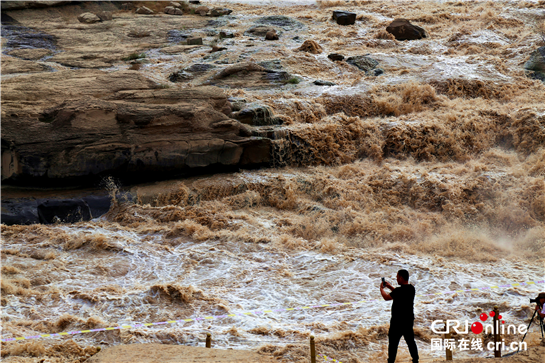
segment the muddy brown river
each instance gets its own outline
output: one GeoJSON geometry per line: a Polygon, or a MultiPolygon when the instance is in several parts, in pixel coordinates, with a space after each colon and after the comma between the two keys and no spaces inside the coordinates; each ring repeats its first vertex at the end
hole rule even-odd
{"type": "MultiPolygon", "coordinates": [[[[274,167],[135,185],[109,185],[113,195],[118,188],[137,196],[136,203],[117,199],[107,214],[85,223],[2,227],[2,339],[124,326],[128,328],[1,343],[5,362],[83,362],[100,347],[136,343],[158,343],[203,346],[207,333],[212,333],[215,347],[251,350],[289,362],[308,362],[308,337],[316,336],[318,353],[349,363],[386,361],[391,302],[382,301],[378,287],[382,276],[393,284],[398,269],[407,269],[418,296],[415,301],[415,333],[422,360],[444,357],[444,350],[433,350],[432,340],[441,337],[430,329],[433,320],[477,321],[497,305],[506,324],[528,325],[535,305],[529,303],[545,286],[545,84],[527,75],[523,67],[532,52],[543,44],[544,1],[453,2],[449,1],[293,1],[288,3],[234,2],[206,4],[231,8],[234,13],[217,19],[219,26],[184,27],[178,31],[203,36],[203,41],[228,48],[211,54],[210,47],[183,48],[173,43],[152,43],[142,48],[147,60],[135,69],[149,79],[170,88],[190,88],[210,83],[211,71],[196,73],[184,81],[170,82],[171,73],[202,63],[218,66],[252,61],[290,74],[290,81],[269,87],[255,87],[233,78],[223,89],[233,99],[268,107],[282,123],[264,125],[260,132],[273,136],[274,167]],[[427,30],[428,38],[399,42],[384,29],[395,18],[405,18],[427,30]],[[247,29],[269,16],[283,16],[279,42],[244,34],[247,29]],[[369,57],[377,61],[382,74],[369,74],[346,62],[329,60],[328,53],[369,57]],[[341,26],[331,20],[332,10],[354,11],[358,16],[355,25],[341,26]],[[298,50],[306,39],[315,41],[324,51],[316,54],[298,50]],[[144,327],[134,325],[185,319],[193,321],[144,327]],[[217,30],[228,29],[235,37],[218,40],[217,30]],[[325,86],[315,85],[316,79],[331,83],[325,86]],[[348,303],[332,307],[313,306],[348,303]]],[[[64,16],[25,24],[60,37],[59,46],[88,41],[68,36],[77,19],[64,16]]],[[[115,43],[115,28],[154,27],[128,11],[114,12],[110,41],[115,43]]],[[[455,351],[456,357],[490,357],[493,351],[455,351]]],[[[108,72],[126,70],[133,65],[120,61],[101,69],[108,72]]],[[[405,342],[401,342],[397,361],[411,361],[405,342]]],[[[531,346],[540,343],[535,324],[526,339],[531,346]]],[[[522,334],[505,334],[505,342],[520,342],[522,334]]],[[[487,344],[492,335],[467,333],[487,344]]],[[[66,67],[47,59],[39,61],[55,69],[66,67]]],[[[3,80],[25,75],[16,73],[2,76],[3,80]]]]}

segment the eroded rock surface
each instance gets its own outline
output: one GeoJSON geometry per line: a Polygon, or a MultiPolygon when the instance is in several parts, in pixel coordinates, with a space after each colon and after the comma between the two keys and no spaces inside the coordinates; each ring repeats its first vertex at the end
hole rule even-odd
{"type": "Polygon", "coordinates": [[[2,179],[6,181],[18,181],[75,179],[107,173],[140,176],[146,173],[160,174],[179,173],[194,168],[214,166],[238,166],[267,163],[269,155],[269,140],[240,136],[241,122],[228,118],[232,108],[222,90],[214,87],[201,87],[187,90],[157,89],[155,84],[133,71],[118,72],[110,74],[100,71],[69,71],[40,75],[40,80],[30,76],[3,81],[2,94],[3,103],[2,112],[2,179]],[[29,107],[20,106],[31,100],[29,107]]]}

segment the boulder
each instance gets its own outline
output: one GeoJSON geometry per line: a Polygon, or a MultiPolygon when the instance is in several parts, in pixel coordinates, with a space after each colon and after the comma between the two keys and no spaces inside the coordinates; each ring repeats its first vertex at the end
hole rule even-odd
{"type": "Polygon", "coordinates": [[[320,45],[314,41],[312,40],[307,40],[296,50],[299,51],[303,51],[308,52],[314,54],[318,54],[322,53],[322,49],[320,45]]]}
{"type": "Polygon", "coordinates": [[[322,86],[335,86],[336,84],[332,82],[328,81],[320,80],[316,80],[312,83],[315,85],[322,86]]]}
{"type": "Polygon", "coordinates": [[[155,12],[147,7],[144,6],[137,8],[136,13],[139,14],[155,14],[153,13],[155,12]]]}
{"type": "Polygon", "coordinates": [[[357,67],[361,70],[365,72],[367,72],[374,69],[379,65],[378,61],[370,57],[366,56],[354,56],[346,59],[346,62],[357,67]]]}
{"type": "Polygon", "coordinates": [[[422,28],[418,26],[412,24],[406,19],[395,19],[386,29],[386,31],[394,36],[396,40],[415,40],[424,38],[428,37],[426,31],[422,28]]]}
{"type": "Polygon", "coordinates": [[[344,56],[340,54],[334,53],[332,53],[328,55],[328,58],[333,61],[342,61],[344,58],[344,56]]]}
{"type": "Polygon", "coordinates": [[[210,15],[210,16],[214,17],[218,17],[228,15],[232,13],[232,10],[225,8],[215,8],[211,10],[210,15]]]}
{"type": "MultiPolygon", "coordinates": [[[[101,196],[95,195],[91,195],[80,198],[88,205],[91,214],[91,218],[97,218],[103,215],[109,211],[111,204],[111,197],[108,195],[101,196]]],[[[115,196],[119,200],[125,199],[130,200],[131,196],[127,193],[123,194],[119,194],[115,196]]]]}
{"type": "Polygon", "coordinates": [[[194,37],[192,38],[188,38],[187,41],[187,45],[202,45],[203,43],[203,42],[202,38],[198,37],[194,37]]]}
{"type": "Polygon", "coordinates": [[[532,52],[528,61],[524,64],[524,68],[527,72],[528,76],[531,78],[540,80],[545,83],[545,46],[543,46],[532,52]]]}
{"type": "Polygon", "coordinates": [[[335,10],[337,11],[333,11],[332,19],[336,21],[338,23],[337,24],[345,26],[354,24],[356,20],[356,13],[349,12],[345,11],[335,10]]]}
{"type": "Polygon", "coordinates": [[[168,6],[164,8],[164,12],[165,14],[174,15],[183,15],[183,11],[181,9],[173,7],[174,6],[168,6]]]}
{"type": "Polygon", "coordinates": [[[70,223],[74,223],[82,221],[89,221],[91,218],[91,213],[88,205],[81,199],[77,200],[50,200],[40,204],[37,207],[38,217],[41,224],[52,224],[57,222],[70,223]]]}
{"type": "Polygon", "coordinates": [[[269,32],[274,32],[278,33],[276,29],[272,27],[268,26],[254,26],[244,32],[244,35],[252,37],[264,37],[269,32]]]}
{"type": "MultiPolygon", "coordinates": [[[[2,201],[2,208],[1,223],[8,225],[25,225],[41,223],[50,223],[55,217],[48,217],[47,212],[52,206],[61,204],[61,208],[71,205],[76,205],[69,208],[76,211],[72,215],[78,215],[78,206],[83,207],[84,212],[86,209],[85,204],[87,204],[90,214],[90,218],[97,218],[103,215],[109,211],[111,204],[111,197],[108,195],[85,195],[80,198],[73,198],[68,200],[50,199],[20,198],[12,198],[3,196],[2,201]],[[38,205],[41,205],[42,219],[38,218],[38,205]]],[[[115,197],[119,200],[134,200],[134,197],[128,193],[118,193],[115,197]]],[[[60,213],[58,208],[56,214],[59,221],[63,220],[58,214],[67,214],[66,212],[60,213]]],[[[68,219],[64,218],[65,221],[72,222],[68,219]]]]}
{"type": "Polygon", "coordinates": [[[265,38],[267,40],[278,40],[279,38],[279,37],[275,30],[274,30],[267,32],[265,38]]]}
{"type": "Polygon", "coordinates": [[[87,24],[91,24],[99,22],[101,22],[101,19],[95,14],[88,12],[79,14],[77,18],[79,22],[87,24]]]}
{"type": "Polygon", "coordinates": [[[234,34],[230,32],[223,31],[222,30],[219,34],[220,39],[230,38],[234,38],[234,34]]]}
{"type": "Polygon", "coordinates": [[[101,11],[94,14],[99,17],[101,21],[109,21],[113,19],[113,16],[111,11],[101,11]]]}
{"type": "MultiPolygon", "coordinates": [[[[2,80],[2,183],[25,183],[29,185],[57,185],[61,183],[93,183],[105,175],[114,175],[131,181],[171,176],[205,167],[244,167],[257,160],[252,154],[256,150],[270,149],[270,139],[241,137],[241,123],[228,117],[232,110],[223,91],[215,87],[196,87],[188,89],[161,89],[137,72],[131,71],[106,72],[95,70],[68,70],[34,76],[23,76],[2,80]],[[20,102],[31,98],[33,102],[20,102]]],[[[258,164],[268,165],[270,158],[259,159],[258,164]]]]}
{"type": "Polygon", "coordinates": [[[207,16],[210,11],[210,9],[208,7],[204,6],[200,6],[195,9],[195,14],[198,14],[202,16],[207,16]]]}
{"type": "Polygon", "coordinates": [[[169,4],[169,6],[176,8],[181,8],[182,6],[179,2],[171,1],[169,4]]]}
{"type": "Polygon", "coordinates": [[[7,225],[28,225],[40,223],[38,216],[33,213],[29,211],[23,211],[20,213],[1,213],[1,223],[7,225]]]}
{"type": "Polygon", "coordinates": [[[40,223],[37,212],[37,204],[36,200],[24,198],[10,199],[6,198],[3,196],[1,204],[1,223],[7,225],[27,225],[40,223]]]}

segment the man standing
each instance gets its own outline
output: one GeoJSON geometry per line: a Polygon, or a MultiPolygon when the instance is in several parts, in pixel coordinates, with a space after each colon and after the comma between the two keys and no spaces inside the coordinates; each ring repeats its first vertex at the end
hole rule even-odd
{"type": "Polygon", "coordinates": [[[539,294],[537,298],[537,303],[535,309],[538,313],[540,318],[541,319],[545,318],[545,292],[543,292],[539,294]]]}
{"type": "Polygon", "coordinates": [[[414,338],[413,323],[414,325],[414,315],[413,308],[415,293],[415,288],[408,283],[409,279],[409,274],[407,270],[399,270],[397,274],[397,281],[400,286],[394,289],[389,282],[381,283],[380,288],[381,295],[386,301],[393,300],[392,309],[392,314],[389,331],[388,363],[394,363],[396,359],[398,345],[401,338],[403,336],[407,344],[413,363],[418,363],[419,360],[417,347],[414,338]],[[393,291],[388,294],[384,289],[385,287],[393,291]]]}

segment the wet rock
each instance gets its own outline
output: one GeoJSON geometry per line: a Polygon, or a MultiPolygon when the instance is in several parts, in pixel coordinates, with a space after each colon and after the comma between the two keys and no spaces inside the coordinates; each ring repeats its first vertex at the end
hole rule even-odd
{"type": "Polygon", "coordinates": [[[328,55],[328,58],[333,61],[340,61],[344,60],[344,56],[340,54],[336,53],[332,53],[328,55]]]}
{"type": "Polygon", "coordinates": [[[113,16],[111,11],[101,11],[94,14],[99,17],[101,21],[109,21],[113,19],[113,16]]]}
{"type": "Polygon", "coordinates": [[[167,41],[171,43],[178,43],[187,41],[187,39],[191,35],[185,34],[177,30],[171,30],[167,32],[167,41]]]}
{"type": "Polygon", "coordinates": [[[275,117],[271,109],[267,106],[256,103],[251,103],[249,104],[245,104],[243,109],[240,110],[231,114],[232,118],[236,119],[242,123],[254,126],[258,126],[277,125],[282,124],[282,119],[275,117]]]}
{"type": "Polygon", "coordinates": [[[303,51],[308,52],[314,54],[318,54],[322,53],[322,49],[320,45],[314,41],[312,40],[307,40],[296,50],[299,51],[303,51]]]}
{"type": "Polygon", "coordinates": [[[164,8],[164,12],[165,14],[174,15],[183,15],[183,11],[180,9],[176,8],[172,6],[168,6],[164,8]]]}
{"type": "Polygon", "coordinates": [[[202,16],[207,16],[210,11],[210,9],[208,7],[204,6],[200,6],[195,9],[195,14],[198,14],[202,16]]]}
{"type": "Polygon", "coordinates": [[[274,32],[278,33],[276,29],[272,27],[268,26],[255,26],[248,29],[245,33],[244,31],[244,35],[252,37],[260,37],[266,36],[266,34],[270,32],[274,32]]]}
{"type": "Polygon", "coordinates": [[[91,218],[91,213],[88,205],[83,200],[79,199],[80,200],[50,200],[40,204],[37,207],[39,221],[43,224],[52,224],[57,222],[70,223],[74,223],[82,221],[89,221],[91,218]]]}
{"type": "Polygon", "coordinates": [[[234,34],[230,32],[223,31],[222,30],[219,34],[220,39],[233,38],[234,38],[234,34]]]}
{"type": "Polygon", "coordinates": [[[194,64],[186,68],[185,67],[185,71],[194,73],[201,72],[206,72],[213,69],[217,68],[216,66],[209,64],[203,63],[205,64],[194,64]]]}
{"type": "Polygon", "coordinates": [[[524,69],[527,70],[527,75],[531,78],[539,80],[545,83],[545,46],[543,46],[532,52],[528,61],[524,65],[524,69]]]}
{"type": "Polygon", "coordinates": [[[1,204],[1,223],[7,225],[27,225],[39,223],[39,220],[37,210],[37,204],[36,200],[24,199],[7,199],[3,198],[1,204]]]}
{"type": "Polygon", "coordinates": [[[332,19],[336,21],[338,23],[337,24],[345,26],[348,25],[352,25],[355,23],[356,19],[356,13],[349,12],[345,11],[335,10],[337,11],[333,11],[332,19]]]}
{"type": "Polygon", "coordinates": [[[367,72],[374,69],[378,66],[379,62],[376,60],[370,57],[366,56],[354,56],[346,59],[346,62],[357,67],[361,70],[365,72],[367,72]]]}
{"type": "Polygon", "coordinates": [[[206,36],[212,37],[218,35],[218,31],[214,29],[203,29],[204,32],[206,36]]]}
{"type": "Polygon", "coordinates": [[[218,17],[228,15],[232,13],[232,11],[231,9],[223,8],[215,8],[210,11],[210,16],[214,17],[218,17]]]}
{"type": "Polygon", "coordinates": [[[137,8],[136,13],[139,14],[155,14],[153,13],[155,12],[147,7],[144,6],[137,8]]]}
{"type": "Polygon", "coordinates": [[[7,54],[20,58],[27,60],[38,60],[44,57],[52,54],[51,50],[45,49],[17,49],[7,53],[7,54]]]}
{"type": "Polygon", "coordinates": [[[231,105],[233,112],[242,110],[242,108],[246,105],[247,101],[247,100],[243,98],[233,97],[229,97],[228,100],[231,104],[231,105]]]}
{"type": "Polygon", "coordinates": [[[424,38],[428,37],[424,29],[418,26],[411,24],[408,20],[404,19],[395,19],[386,29],[386,31],[394,36],[398,40],[415,40],[424,38]]]}
{"type": "Polygon", "coordinates": [[[278,40],[279,38],[278,33],[277,35],[276,30],[273,30],[266,33],[265,38],[267,40],[278,40]]]}
{"type": "Polygon", "coordinates": [[[213,85],[243,88],[268,88],[283,85],[289,80],[291,76],[288,72],[271,70],[265,68],[253,62],[247,62],[245,63],[240,63],[226,68],[214,76],[214,77],[207,82],[213,85]]]}
{"type": "MultiPolygon", "coordinates": [[[[92,196],[87,196],[80,198],[88,205],[91,214],[91,218],[97,218],[103,215],[109,211],[111,204],[111,199],[109,195],[104,196],[100,196],[90,195],[92,196]]],[[[119,194],[115,197],[119,200],[132,200],[132,196],[127,193],[122,193],[124,194],[119,194]]]]}
{"type": "Polygon", "coordinates": [[[211,53],[223,51],[228,49],[226,47],[222,47],[215,45],[213,46],[212,47],[211,53]]]}
{"type": "Polygon", "coordinates": [[[223,17],[218,18],[215,20],[209,20],[207,24],[208,27],[222,27],[226,26],[229,22],[229,20],[231,20],[236,19],[232,16],[225,16],[223,17]]]}
{"type": "Polygon", "coordinates": [[[320,80],[316,80],[312,83],[319,86],[335,86],[336,84],[332,82],[328,81],[320,80]]]}
{"type": "Polygon", "coordinates": [[[37,48],[55,50],[57,41],[55,37],[51,35],[24,26],[16,25],[2,25],[2,37],[7,39],[5,46],[8,48],[37,48]]]}
{"type": "Polygon", "coordinates": [[[196,37],[192,38],[188,38],[187,41],[187,45],[202,45],[203,43],[203,42],[202,38],[196,37]]]}
{"type": "Polygon", "coordinates": [[[305,25],[301,22],[291,18],[287,16],[277,15],[269,16],[260,18],[255,21],[256,24],[270,26],[283,29],[283,30],[288,31],[305,28],[305,25]]]}
{"type": "Polygon", "coordinates": [[[169,77],[170,82],[183,82],[194,78],[199,75],[207,72],[218,67],[205,63],[200,64],[194,64],[179,71],[172,73],[169,77]]]}
{"type": "Polygon", "coordinates": [[[376,68],[374,69],[367,72],[365,72],[369,75],[374,76],[378,76],[384,74],[384,70],[381,68],[376,68]]]}
{"type": "Polygon", "coordinates": [[[260,62],[257,64],[268,70],[282,70],[283,68],[283,66],[280,59],[275,59],[273,60],[269,60],[260,62]]]}

